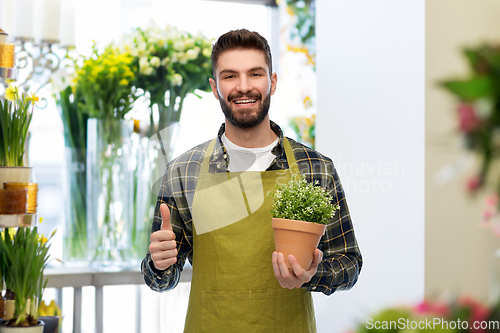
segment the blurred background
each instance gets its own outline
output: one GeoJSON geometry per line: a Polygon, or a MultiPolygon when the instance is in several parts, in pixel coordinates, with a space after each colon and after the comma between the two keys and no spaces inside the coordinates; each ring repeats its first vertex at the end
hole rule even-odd
{"type": "MultiPolygon", "coordinates": [[[[398,309],[400,316],[416,319],[437,315],[450,320],[465,319],[484,310],[476,319],[494,321],[500,283],[499,231],[498,192],[500,142],[495,138],[500,128],[500,87],[493,78],[492,89],[484,93],[467,93],[478,90],[472,85],[460,84],[472,78],[500,76],[496,48],[500,41],[500,3],[495,0],[355,0],[347,2],[335,0],[227,1],[191,0],[88,0],[74,2],[75,43],[77,54],[90,55],[95,40],[101,51],[107,43],[116,42],[137,27],[145,28],[153,21],[160,26],[167,24],[192,34],[200,32],[211,40],[232,29],[245,28],[259,32],[269,40],[273,53],[273,66],[278,75],[278,86],[270,111],[271,118],[283,128],[286,135],[312,146],[333,160],[343,184],[364,263],[358,282],[352,290],[331,295],[314,294],[318,332],[362,332],[367,320],[389,309],[398,309]],[[479,60],[481,46],[489,46],[484,65],[479,60]],[[484,149],[492,153],[486,172],[484,166],[484,149]],[[478,137],[492,139],[488,149],[477,141],[478,137]],[[466,48],[475,52],[463,54],[466,48]]],[[[29,159],[39,186],[38,210],[44,221],[40,228],[47,234],[66,225],[64,210],[64,151],[63,124],[53,94],[53,87],[50,83],[38,92],[49,101],[45,109],[35,109],[30,131],[29,159]]],[[[138,319],[141,332],[182,332],[190,282],[182,282],[176,289],[164,294],[158,294],[141,285],[139,302],[135,301],[137,285],[104,286],[104,332],[136,332],[138,319]]],[[[199,143],[215,136],[223,119],[219,104],[210,93],[199,91],[200,99],[190,93],[186,98],[172,155],[176,156],[199,143]]],[[[94,286],[87,286],[83,288],[82,333],[96,330],[94,286]]],[[[73,332],[73,294],[71,288],[64,288],[62,295],[63,333],[73,332]]],[[[63,258],[63,232],[58,232],[51,248],[53,257],[63,258]]],[[[130,113],[130,119],[147,120],[148,106],[139,103],[130,113]]],[[[0,27],[8,32],[6,10],[9,0],[0,0],[0,27]]],[[[49,301],[57,297],[56,290],[47,290],[44,297],[49,301]]]]}

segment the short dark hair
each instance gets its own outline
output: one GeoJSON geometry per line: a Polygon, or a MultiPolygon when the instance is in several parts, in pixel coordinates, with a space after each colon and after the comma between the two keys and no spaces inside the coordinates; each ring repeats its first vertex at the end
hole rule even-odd
{"type": "Polygon", "coordinates": [[[215,80],[216,76],[216,69],[218,60],[221,54],[226,51],[238,49],[252,49],[262,51],[265,56],[267,65],[271,75],[272,73],[272,59],[270,47],[266,39],[257,32],[252,32],[246,29],[241,29],[237,30],[232,30],[222,35],[213,46],[211,57],[213,76],[215,80]]]}

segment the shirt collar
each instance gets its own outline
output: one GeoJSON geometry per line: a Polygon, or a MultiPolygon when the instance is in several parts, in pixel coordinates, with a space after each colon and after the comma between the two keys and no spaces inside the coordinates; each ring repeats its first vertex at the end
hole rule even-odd
{"type": "MultiPolygon", "coordinates": [[[[218,139],[214,148],[214,151],[210,160],[210,165],[222,171],[227,171],[228,166],[229,162],[226,148],[222,141],[222,136],[225,131],[225,123],[222,123],[218,133],[218,139]]],[[[279,139],[277,145],[272,149],[271,153],[277,157],[277,162],[279,163],[281,159],[286,158],[284,155],[283,138],[283,133],[280,127],[274,122],[270,120],[270,126],[273,131],[277,134],[279,139]]]]}

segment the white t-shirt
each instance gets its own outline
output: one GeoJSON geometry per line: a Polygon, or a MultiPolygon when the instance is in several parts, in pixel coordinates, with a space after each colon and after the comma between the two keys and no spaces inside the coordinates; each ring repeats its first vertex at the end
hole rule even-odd
{"type": "Polygon", "coordinates": [[[278,142],[279,138],[278,138],[271,144],[265,147],[257,148],[246,148],[238,146],[231,142],[223,133],[221,140],[226,148],[229,159],[228,169],[230,172],[247,171],[265,171],[276,157],[271,152],[272,150],[278,142]]]}

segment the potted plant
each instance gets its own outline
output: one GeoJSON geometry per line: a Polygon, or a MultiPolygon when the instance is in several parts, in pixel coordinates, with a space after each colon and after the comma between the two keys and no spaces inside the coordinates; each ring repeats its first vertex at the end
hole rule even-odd
{"type": "Polygon", "coordinates": [[[39,100],[34,94],[30,95],[24,93],[20,94],[18,88],[9,83],[9,87],[5,90],[5,100],[0,99],[0,188],[2,188],[4,182],[29,182],[31,179],[31,167],[24,167],[25,143],[33,113],[34,103],[39,100]]]}
{"type": "Polygon", "coordinates": [[[2,266],[7,268],[3,271],[6,284],[14,294],[14,306],[13,317],[0,324],[0,333],[6,333],[17,332],[16,328],[23,329],[22,333],[41,333],[43,330],[43,323],[39,319],[39,307],[42,296],[47,280],[44,276],[44,270],[47,265],[49,255],[48,253],[50,246],[47,242],[54,236],[55,230],[52,234],[49,239],[39,235],[37,231],[37,227],[32,228],[18,228],[13,237],[7,228],[2,237],[0,237],[0,247],[2,251],[0,258],[2,262],[2,266]],[[29,331],[26,327],[30,327],[29,331]]]}
{"type": "MultiPolygon", "coordinates": [[[[289,254],[294,255],[301,267],[307,270],[309,269],[313,259],[313,254],[324,232],[329,218],[331,218],[340,207],[337,205],[331,205],[332,197],[325,189],[318,186],[317,180],[313,183],[308,183],[304,175],[299,179],[294,175],[289,183],[285,184],[276,184],[277,191],[274,193],[270,192],[267,194],[273,196],[273,202],[271,211],[272,219],[272,227],[274,231],[276,251],[281,252],[287,258],[289,254]]],[[[287,259],[287,264],[290,269],[290,265],[287,259]]]]}

